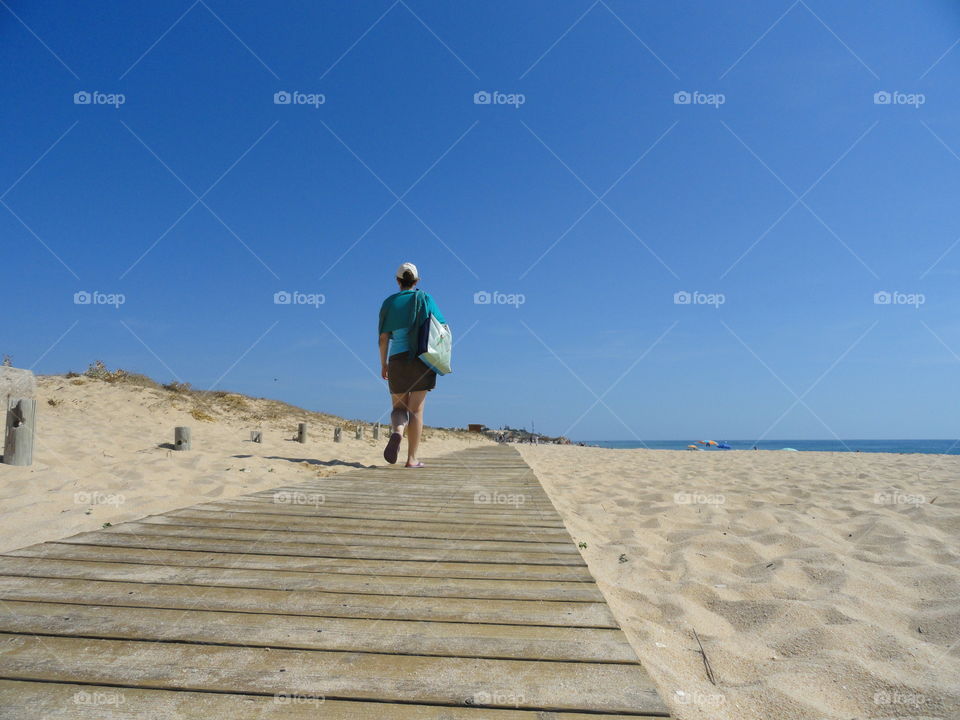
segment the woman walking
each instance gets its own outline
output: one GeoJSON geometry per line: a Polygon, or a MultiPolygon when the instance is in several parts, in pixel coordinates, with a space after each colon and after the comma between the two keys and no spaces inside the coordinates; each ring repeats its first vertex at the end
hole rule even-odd
{"type": "Polygon", "coordinates": [[[417,456],[423,425],[423,414],[426,395],[436,385],[436,372],[419,359],[417,351],[419,329],[429,315],[433,314],[440,323],[446,323],[434,300],[428,293],[414,289],[420,279],[416,265],[405,261],[398,269],[396,275],[399,291],[386,299],[381,306],[379,321],[379,347],[382,377],[387,380],[392,400],[391,434],[383,454],[386,461],[391,464],[396,463],[405,428],[408,442],[406,468],[424,468],[417,456]]]}

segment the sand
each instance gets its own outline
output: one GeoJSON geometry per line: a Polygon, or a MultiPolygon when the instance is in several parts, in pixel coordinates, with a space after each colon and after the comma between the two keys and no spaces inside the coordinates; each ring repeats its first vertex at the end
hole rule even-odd
{"type": "MultiPolygon", "coordinates": [[[[766,452],[680,452],[517,445],[553,499],[629,639],[678,720],[960,719],[960,457],[911,455],[766,452]],[[694,632],[698,632],[717,683],[708,680],[694,632]]],[[[129,381],[49,376],[38,379],[38,423],[34,466],[23,468],[0,465],[0,552],[210,500],[302,481],[355,467],[383,464],[380,441],[354,439],[349,424],[339,445],[331,440],[336,418],[308,413],[280,403],[227,394],[203,398],[129,381]],[[192,426],[194,451],[177,453],[167,447],[176,425],[192,426]],[[291,441],[298,421],[311,423],[306,445],[291,441]],[[264,443],[249,442],[249,431],[263,428],[264,443]]],[[[431,430],[422,453],[433,456],[487,442],[469,434],[431,430]]]]}
{"type": "MultiPolygon", "coordinates": [[[[342,443],[333,443],[333,427],[344,422],[336,417],[312,415],[281,403],[232,394],[206,398],[123,382],[113,382],[85,377],[43,376],[37,382],[38,411],[33,465],[25,468],[0,464],[0,552],[83,532],[195,504],[308,480],[356,467],[385,464],[381,454],[385,439],[375,442],[368,426],[363,440],[355,440],[355,422],[344,428],[342,443]],[[191,426],[193,451],[178,452],[162,445],[172,443],[174,426],[191,426]],[[299,421],[309,422],[308,443],[301,444],[292,440],[299,421]],[[263,429],[263,443],[250,442],[250,430],[263,429]]],[[[487,442],[467,433],[427,429],[421,455],[437,455],[487,442]]]]}
{"type": "Polygon", "coordinates": [[[821,453],[772,451],[686,452],[518,445],[560,511],[614,612],[668,705],[679,720],[815,720],[960,718],[960,456],[821,453]],[[708,679],[693,630],[699,634],[717,684],[708,679]]]}

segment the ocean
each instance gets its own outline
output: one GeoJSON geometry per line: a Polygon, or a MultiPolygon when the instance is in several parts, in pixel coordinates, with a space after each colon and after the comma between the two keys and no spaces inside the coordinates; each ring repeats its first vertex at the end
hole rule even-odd
{"type": "MultiPolygon", "coordinates": [[[[766,440],[757,441],[716,439],[729,445],[734,450],[750,450],[755,446],[760,450],[779,450],[790,448],[800,451],[899,453],[943,454],[960,455],[960,440],[931,439],[923,440],[766,440]]],[[[583,440],[584,444],[606,448],[625,449],[633,449],[637,448],[683,450],[690,444],[695,444],[697,440],[611,441],[583,440]]],[[[715,448],[708,448],[709,451],[719,451],[715,448]]]]}

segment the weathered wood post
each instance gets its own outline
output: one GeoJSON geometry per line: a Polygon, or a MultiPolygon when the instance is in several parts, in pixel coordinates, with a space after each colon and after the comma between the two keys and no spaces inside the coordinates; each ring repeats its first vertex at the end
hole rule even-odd
{"type": "Polygon", "coordinates": [[[174,450],[181,451],[191,450],[191,428],[186,426],[177,426],[175,429],[174,450]]]}
{"type": "Polygon", "coordinates": [[[373,428],[373,438],[374,440],[378,440],[380,436],[380,426],[378,422],[373,428]]]}
{"type": "Polygon", "coordinates": [[[250,431],[250,441],[257,443],[262,443],[262,431],[258,430],[250,431]]]}
{"type": "Polygon", "coordinates": [[[334,429],[334,442],[341,442],[341,438],[342,430],[339,426],[334,429]]]}
{"type": "Polygon", "coordinates": [[[297,441],[301,443],[305,443],[307,439],[307,423],[298,423],[297,441]]]}
{"type": "Polygon", "coordinates": [[[34,375],[30,370],[15,368],[4,364],[0,369],[0,410],[4,413],[6,418],[3,460],[5,464],[26,466],[32,464],[32,457],[36,407],[36,384],[34,375]]]}
{"type": "Polygon", "coordinates": [[[32,464],[36,403],[36,398],[11,400],[7,410],[6,429],[3,457],[3,462],[8,465],[27,466],[32,464]]]}
{"type": "Polygon", "coordinates": [[[356,428],[355,437],[358,441],[363,439],[363,427],[359,425],[356,428]]]}

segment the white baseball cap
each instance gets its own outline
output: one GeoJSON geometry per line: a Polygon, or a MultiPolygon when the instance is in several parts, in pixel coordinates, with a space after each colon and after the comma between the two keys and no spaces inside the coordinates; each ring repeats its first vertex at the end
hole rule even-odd
{"type": "Polygon", "coordinates": [[[419,275],[417,267],[413,263],[405,262],[400,265],[396,273],[396,278],[402,278],[403,274],[408,271],[412,273],[414,279],[417,280],[419,279],[419,275]]]}

